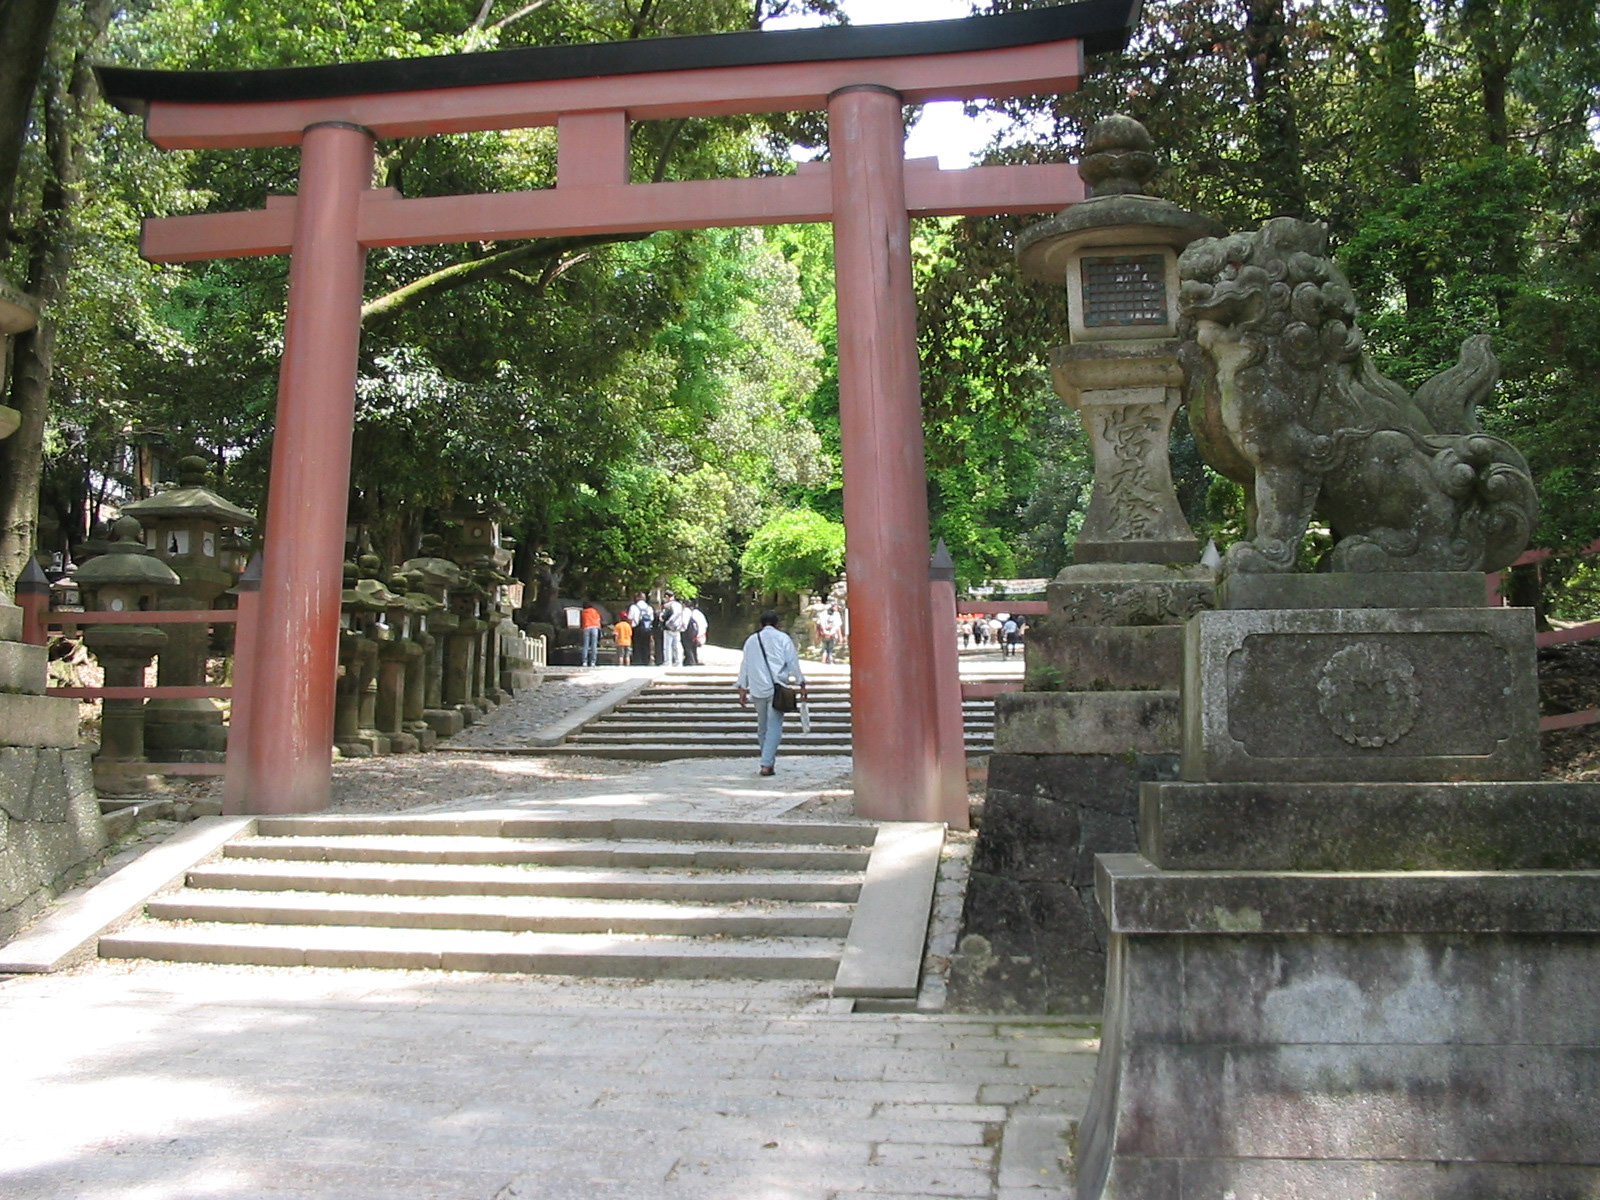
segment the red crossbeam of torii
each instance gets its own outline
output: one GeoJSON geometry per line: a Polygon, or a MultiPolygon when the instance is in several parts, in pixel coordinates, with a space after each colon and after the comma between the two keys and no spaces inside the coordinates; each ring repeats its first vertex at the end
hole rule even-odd
{"type": "Polygon", "coordinates": [[[874,818],[965,821],[964,749],[940,733],[934,656],[947,631],[934,629],[929,588],[929,537],[909,230],[911,216],[1048,212],[1083,198],[1079,177],[1066,163],[939,171],[932,162],[904,160],[904,104],[1053,93],[1076,88],[1086,51],[1121,48],[1140,0],[1090,2],[959,21],[699,36],[258,72],[158,72],[101,68],[102,89],[115,104],[145,116],[147,137],[167,149],[301,146],[300,192],[255,211],[147,219],[142,252],[164,262],[287,253],[292,262],[254,656],[270,668],[251,672],[250,694],[236,698],[238,749],[230,748],[228,798],[237,812],[305,812],[326,807],[351,436],[365,251],[381,246],[820,221],[834,224],[847,575],[851,586],[854,773],[858,812],[874,818]],[[638,120],[826,109],[830,160],[801,166],[792,176],[652,183],[630,181],[627,129],[638,120]],[[555,186],[526,192],[408,199],[371,185],[375,139],[554,125],[559,143],[555,186]]]}

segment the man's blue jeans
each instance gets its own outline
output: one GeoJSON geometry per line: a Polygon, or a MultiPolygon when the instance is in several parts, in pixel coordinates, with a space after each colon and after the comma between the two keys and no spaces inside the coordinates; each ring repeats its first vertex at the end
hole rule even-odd
{"type": "Polygon", "coordinates": [[[782,731],[784,714],[772,708],[772,696],[751,696],[756,711],[758,740],[760,751],[760,765],[765,768],[774,766],[782,731]]]}
{"type": "Polygon", "coordinates": [[[598,648],[600,630],[598,626],[581,629],[581,648],[582,661],[581,666],[597,666],[598,648]]]}

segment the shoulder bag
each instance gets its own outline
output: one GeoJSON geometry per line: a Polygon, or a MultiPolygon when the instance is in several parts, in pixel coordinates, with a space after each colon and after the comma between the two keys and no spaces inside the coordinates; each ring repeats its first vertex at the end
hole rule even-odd
{"type": "Polygon", "coordinates": [[[779,680],[767,653],[764,640],[758,631],[758,641],[761,645],[763,657],[773,680],[774,688],[772,699],[772,708],[781,713],[795,712],[799,706],[799,697],[798,690],[779,680]]]}

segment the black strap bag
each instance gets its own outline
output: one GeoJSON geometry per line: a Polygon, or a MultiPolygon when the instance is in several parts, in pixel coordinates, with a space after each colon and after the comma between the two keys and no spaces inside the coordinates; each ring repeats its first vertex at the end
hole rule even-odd
{"type": "Polygon", "coordinates": [[[762,654],[774,683],[774,690],[772,698],[772,707],[781,714],[798,711],[800,701],[798,690],[783,682],[778,680],[765,646],[765,642],[758,631],[758,639],[762,648],[762,654]]]}

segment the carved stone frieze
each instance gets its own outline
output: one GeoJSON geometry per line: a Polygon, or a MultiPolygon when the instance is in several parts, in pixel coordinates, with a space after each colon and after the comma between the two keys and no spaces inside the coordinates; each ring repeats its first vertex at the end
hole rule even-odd
{"type": "Polygon", "coordinates": [[[1421,705],[1421,689],[1414,664],[1398,649],[1385,653],[1369,642],[1342,647],[1326,660],[1317,681],[1318,709],[1334,734],[1351,745],[1370,748],[1394,744],[1414,728],[1421,705]]]}

